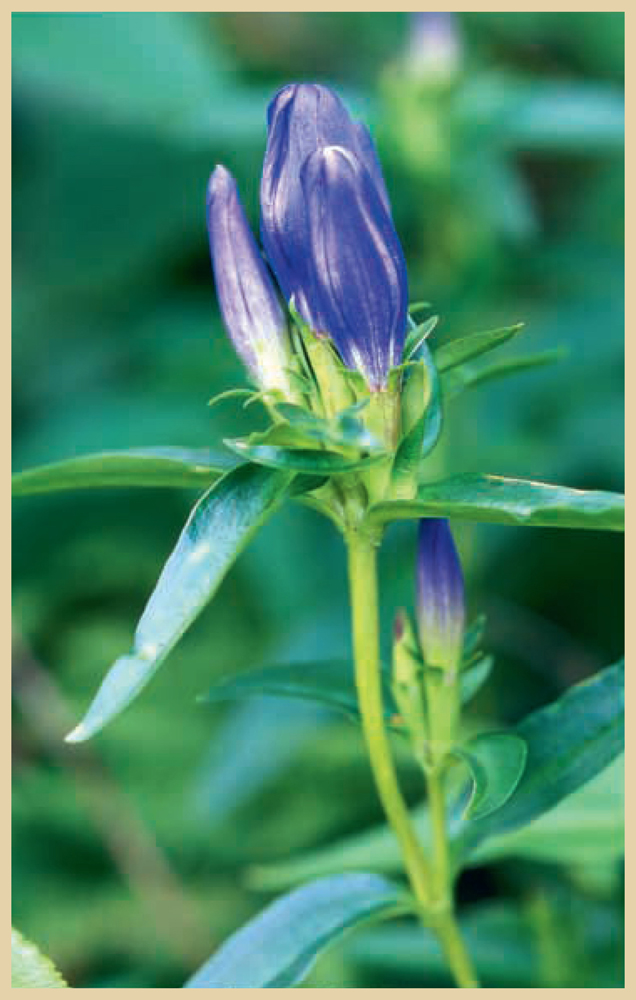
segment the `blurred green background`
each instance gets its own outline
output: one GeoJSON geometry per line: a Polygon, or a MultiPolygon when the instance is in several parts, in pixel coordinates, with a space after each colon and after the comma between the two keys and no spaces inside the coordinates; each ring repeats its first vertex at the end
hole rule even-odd
{"type": "MultiPolygon", "coordinates": [[[[204,446],[247,426],[247,415],[233,401],[209,411],[210,396],[245,381],[221,326],[211,278],[204,213],[206,179],[217,161],[234,171],[254,226],[268,101],[277,87],[291,80],[317,79],[335,87],[376,135],[409,267],[412,300],[426,299],[440,316],[437,340],[522,320],[528,328],[507,356],[563,345],[564,361],[466,392],[447,415],[446,434],[431,462],[431,475],[474,470],[547,479],[577,487],[623,489],[623,13],[461,13],[446,27],[405,13],[103,13],[13,14],[14,230],[14,462],[16,469],[98,449],[160,444],[204,446]]],[[[364,830],[381,819],[358,731],[349,723],[306,704],[267,698],[213,709],[194,702],[214,679],[252,666],[348,650],[343,547],[328,524],[303,507],[286,508],[263,530],[144,695],[86,749],[64,747],[61,736],[82,713],[109,663],[128,648],[137,618],[196,496],[183,491],[65,493],[15,502],[14,923],[56,961],[74,987],[174,987],[269,898],[253,871],[364,830]]],[[[474,718],[509,723],[618,657],[623,647],[622,539],[606,534],[469,526],[457,531],[466,566],[471,613],[488,614],[486,644],[496,657],[494,674],[473,708],[474,718]]],[[[495,930],[478,941],[486,986],[621,986],[622,879],[614,830],[585,864],[570,863],[571,837],[563,837],[550,863],[523,859],[485,865],[463,875],[459,888],[463,914],[495,913],[495,930]]],[[[370,987],[448,984],[439,963],[408,943],[408,929],[396,926],[397,939],[362,931],[323,957],[305,985],[370,987]]],[[[384,634],[398,605],[412,605],[413,526],[392,528],[382,552],[384,634]]],[[[420,799],[419,776],[405,760],[404,785],[413,803],[420,799]]]]}

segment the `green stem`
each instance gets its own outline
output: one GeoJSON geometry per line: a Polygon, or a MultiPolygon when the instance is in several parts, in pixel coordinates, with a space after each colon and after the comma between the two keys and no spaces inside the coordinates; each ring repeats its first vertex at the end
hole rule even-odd
{"type": "Polygon", "coordinates": [[[448,962],[458,986],[464,988],[475,988],[479,985],[457,923],[453,902],[452,872],[446,818],[445,797],[440,771],[432,768],[427,773],[428,800],[433,838],[434,861],[433,876],[433,902],[431,908],[433,926],[443,947],[448,962]]]}
{"type": "Polygon", "coordinates": [[[427,777],[434,845],[434,870],[430,868],[415,832],[409,812],[400,789],[385,723],[379,652],[379,629],[376,539],[354,527],[346,533],[352,617],[356,684],[364,734],[376,787],[386,815],[399,843],[406,870],[418,907],[420,918],[424,926],[433,930],[442,945],[457,985],[466,989],[479,986],[457,925],[452,902],[452,878],[446,822],[444,795],[438,771],[428,771],[427,777]]]}
{"type": "Polygon", "coordinates": [[[378,793],[387,817],[399,843],[413,892],[423,915],[429,902],[430,877],[427,862],[414,830],[409,812],[400,789],[394,765],[384,717],[379,652],[379,632],[376,552],[376,540],[353,529],[346,535],[351,600],[356,684],[364,733],[371,765],[378,793]]]}

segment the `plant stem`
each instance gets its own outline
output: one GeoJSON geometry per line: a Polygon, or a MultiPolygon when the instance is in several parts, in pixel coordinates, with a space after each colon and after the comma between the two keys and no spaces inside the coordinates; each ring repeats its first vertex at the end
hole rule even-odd
{"type": "Polygon", "coordinates": [[[444,790],[439,769],[432,769],[427,772],[428,803],[430,812],[434,854],[433,883],[434,898],[431,908],[433,926],[443,947],[448,962],[458,986],[465,988],[474,988],[479,986],[472,964],[458,927],[454,910],[452,876],[447,828],[444,790]]]}
{"type": "Polygon", "coordinates": [[[346,535],[351,603],[356,684],[364,734],[376,787],[386,815],[400,846],[407,874],[416,900],[421,921],[427,929],[432,929],[442,945],[457,985],[466,989],[479,986],[457,925],[452,902],[452,882],[443,790],[438,772],[427,773],[434,846],[434,870],[430,867],[416,835],[409,812],[400,789],[385,723],[379,651],[379,629],[376,539],[357,528],[350,528],[346,535]]]}
{"type": "Polygon", "coordinates": [[[400,789],[385,725],[379,654],[379,632],[376,552],[376,540],[354,529],[346,535],[351,601],[356,684],[362,721],[370,762],[378,793],[387,817],[399,843],[408,875],[416,899],[424,914],[429,902],[430,880],[428,865],[414,830],[409,812],[400,789]]]}

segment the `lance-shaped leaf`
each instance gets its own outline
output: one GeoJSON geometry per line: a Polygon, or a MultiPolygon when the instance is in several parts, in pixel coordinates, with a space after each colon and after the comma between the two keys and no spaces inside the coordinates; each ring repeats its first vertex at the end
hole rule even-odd
{"type": "Polygon", "coordinates": [[[30,942],[25,939],[16,930],[12,929],[11,936],[11,988],[67,988],[67,984],[50,960],[46,957],[30,942]]]}
{"type": "Polygon", "coordinates": [[[105,678],[84,719],[66,739],[70,742],[80,742],[94,734],[126,707],[148,682],[181,636],[213,595],[236,558],[258,529],[291,491],[293,477],[287,473],[244,464],[227,474],[202,497],[193,510],[174,549],[167,562],[137,628],[132,652],[116,661],[105,678]]]}
{"type": "MultiPolygon", "coordinates": [[[[259,696],[285,697],[316,702],[345,713],[354,721],[359,722],[360,716],[353,665],[350,660],[341,659],[298,662],[254,669],[223,680],[216,684],[205,694],[199,697],[199,702],[210,703],[259,696]]],[[[462,702],[470,699],[485,680],[492,666],[492,658],[485,657],[469,667],[460,675],[460,689],[462,702]]],[[[398,718],[398,709],[391,691],[391,679],[388,669],[382,669],[382,682],[384,713],[387,724],[392,725],[399,731],[404,728],[398,718]]]]}
{"type": "Polygon", "coordinates": [[[320,879],[299,888],[274,902],[232,936],[185,984],[185,988],[290,988],[301,982],[308,973],[316,958],[328,945],[350,929],[373,917],[397,914],[406,908],[404,890],[381,877],[369,874],[349,874],[320,879]]]}
{"type": "Polygon", "coordinates": [[[14,496],[19,496],[65,490],[84,489],[146,487],[207,487],[221,475],[240,463],[233,455],[208,449],[191,449],[166,446],[94,453],[32,468],[14,474],[12,478],[12,491],[14,496]]]}
{"type": "Polygon", "coordinates": [[[624,495],[606,491],[580,490],[535,481],[480,474],[466,474],[438,482],[421,485],[414,500],[399,500],[377,504],[369,513],[370,522],[380,524],[396,520],[426,517],[447,517],[458,520],[529,526],[613,530],[622,531],[624,527],[624,495]]]}
{"type": "Polygon", "coordinates": [[[523,324],[519,323],[512,326],[485,332],[480,332],[456,339],[442,345],[434,351],[434,358],[436,366],[440,374],[477,357],[511,340],[523,329],[523,324]]]}

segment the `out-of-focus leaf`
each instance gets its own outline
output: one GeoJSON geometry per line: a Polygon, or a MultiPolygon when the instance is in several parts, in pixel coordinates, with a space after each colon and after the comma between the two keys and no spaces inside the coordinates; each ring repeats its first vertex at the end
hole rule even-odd
{"type": "Polygon", "coordinates": [[[535,82],[518,89],[513,86],[509,89],[509,103],[502,119],[500,137],[504,143],[522,151],[546,150],[560,152],[602,152],[622,149],[624,144],[624,99],[617,89],[590,83],[553,83],[539,84],[535,82]]]}
{"type": "MultiPolygon", "coordinates": [[[[13,64],[19,85],[43,89],[49,99],[90,110],[91,114],[116,122],[131,122],[179,137],[203,136],[206,125],[210,135],[219,133],[214,126],[222,110],[227,120],[223,130],[242,127],[248,107],[248,94],[244,93],[240,108],[233,114],[228,112],[240,91],[226,52],[214,45],[214,37],[209,26],[205,38],[201,35],[204,23],[192,17],[176,12],[123,12],[53,13],[30,12],[15,14],[13,18],[13,64]],[[177,87],[170,83],[176,79],[180,82],[177,87]],[[218,100],[222,92],[226,103],[218,100]]],[[[252,100],[248,127],[253,133],[260,127],[262,114],[257,101],[252,100]]]]}
{"type": "MultiPolygon", "coordinates": [[[[460,918],[460,929],[479,978],[488,984],[511,985],[531,987],[536,985],[537,968],[531,930],[518,910],[506,903],[488,903],[473,908],[460,918]]],[[[347,946],[347,954],[356,962],[366,968],[398,976],[448,978],[448,963],[436,938],[414,923],[386,925],[361,931],[347,946]]]]}
{"type": "Polygon", "coordinates": [[[531,822],[599,773],[622,752],[624,744],[624,665],[622,661],[570,689],[555,702],[531,714],[518,724],[515,731],[527,744],[527,759],[525,768],[514,793],[501,808],[487,816],[459,821],[452,833],[456,857],[461,861],[488,837],[507,832],[531,822]]]}
{"type": "Polygon", "coordinates": [[[290,988],[301,982],[322,950],[348,930],[372,917],[399,912],[404,906],[403,890],[377,875],[350,874],[321,879],[303,886],[274,902],[230,938],[194,976],[185,983],[185,988],[290,988]]]}
{"type": "Polygon", "coordinates": [[[181,636],[213,595],[233,563],[253,535],[290,492],[292,477],[288,474],[250,465],[243,465],[229,472],[202,497],[193,510],[148,602],[137,629],[132,653],[117,660],[106,676],[85,717],[66,739],[71,742],[79,742],[89,738],[126,707],[148,682],[181,636]]]}
{"type": "Polygon", "coordinates": [[[463,363],[479,356],[511,340],[522,331],[524,324],[520,323],[508,327],[484,332],[480,332],[453,340],[440,346],[434,353],[435,364],[440,373],[450,370],[463,363]]]}
{"type": "MultiPolygon", "coordinates": [[[[360,720],[353,668],[350,660],[333,660],[302,662],[254,670],[228,679],[215,686],[200,699],[209,702],[266,694],[316,701],[343,712],[356,720],[360,720]]],[[[387,719],[397,712],[387,681],[383,676],[385,715],[387,719]]]]}
{"type": "MultiPolygon", "coordinates": [[[[306,661],[248,671],[220,682],[199,698],[203,703],[208,703],[262,695],[286,697],[317,702],[344,713],[355,721],[360,721],[360,717],[353,666],[350,660],[342,659],[319,661],[306,661]]],[[[460,687],[463,702],[469,700],[486,677],[491,665],[490,658],[484,658],[461,674],[460,687]]],[[[390,678],[387,671],[382,672],[382,682],[385,720],[390,724],[399,713],[390,688],[390,678]]]]}
{"type": "Polygon", "coordinates": [[[484,733],[476,736],[456,750],[457,755],[465,762],[469,769],[473,783],[472,791],[464,812],[464,818],[473,820],[486,816],[500,808],[511,796],[518,784],[524,769],[527,755],[526,745],[523,739],[514,733],[484,733]]]}
{"type": "Polygon", "coordinates": [[[530,526],[598,529],[622,531],[624,527],[624,497],[620,494],[604,491],[580,490],[528,480],[523,480],[490,475],[466,474],[436,483],[424,484],[419,489],[417,498],[411,501],[401,500],[381,503],[371,509],[369,516],[374,523],[384,523],[401,519],[441,516],[462,520],[530,526]]]}
{"type": "Polygon", "coordinates": [[[456,368],[442,378],[443,393],[446,399],[452,399],[465,390],[491,381],[500,379],[526,371],[544,367],[556,363],[565,357],[566,352],[560,348],[552,348],[531,355],[521,356],[510,359],[503,359],[493,363],[476,367],[469,366],[456,368]]]}
{"type": "Polygon", "coordinates": [[[51,961],[46,957],[30,942],[25,939],[16,930],[12,929],[11,938],[11,988],[64,988],[68,986],[51,961]]]}
{"type": "Polygon", "coordinates": [[[12,490],[14,497],[53,491],[113,487],[186,487],[209,486],[218,476],[240,463],[225,452],[215,452],[211,449],[190,449],[166,446],[97,453],[68,459],[18,472],[12,476],[12,490]]]}
{"type": "Polygon", "coordinates": [[[489,677],[494,663],[493,657],[489,656],[484,656],[463,670],[460,676],[460,687],[462,702],[466,703],[473,698],[489,677]]]}

